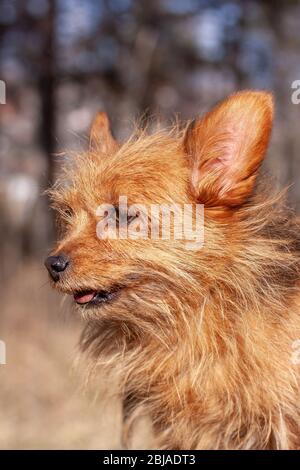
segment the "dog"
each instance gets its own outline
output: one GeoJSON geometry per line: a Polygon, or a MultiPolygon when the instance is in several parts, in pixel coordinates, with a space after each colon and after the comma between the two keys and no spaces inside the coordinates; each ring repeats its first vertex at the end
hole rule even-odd
{"type": "MultiPolygon", "coordinates": [[[[98,113],[92,125],[88,152],[75,157],[66,165],[60,179],[49,191],[60,227],[60,238],[46,263],[54,288],[71,295],[86,323],[81,342],[82,349],[96,362],[100,360],[104,367],[119,378],[121,395],[125,404],[126,433],[128,437],[137,416],[150,416],[159,449],[296,449],[300,447],[300,365],[292,358],[300,337],[299,274],[299,226],[293,212],[286,207],[283,194],[275,192],[260,168],[268,147],[273,117],[273,97],[265,91],[243,91],[230,96],[200,118],[181,126],[149,133],[137,130],[122,146],[113,138],[106,113],[98,113]],[[189,238],[192,229],[187,230],[187,237],[177,237],[174,222],[169,237],[163,237],[161,227],[162,213],[156,214],[157,237],[148,236],[152,207],[169,205],[203,207],[203,222],[195,233],[200,235],[192,247],[189,238]],[[123,233],[115,234],[122,221],[123,233]],[[115,209],[114,218],[109,215],[110,208],[115,209]]],[[[193,224],[197,215],[191,210],[193,224]]]]}

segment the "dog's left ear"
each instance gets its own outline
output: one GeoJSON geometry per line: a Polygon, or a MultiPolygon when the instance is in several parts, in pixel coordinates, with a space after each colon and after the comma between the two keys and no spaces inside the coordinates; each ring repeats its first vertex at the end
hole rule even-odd
{"type": "Polygon", "coordinates": [[[269,93],[257,91],[248,91],[235,94],[224,101],[201,119],[196,120],[188,127],[184,141],[184,148],[190,161],[191,169],[191,188],[198,200],[208,206],[222,206],[233,207],[242,204],[252,191],[256,180],[258,170],[266,151],[271,131],[273,115],[273,99],[269,93]]]}
{"type": "Polygon", "coordinates": [[[117,142],[112,135],[111,131],[110,126],[109,118],[105,112],[99,112],[95,117],[92,123],[90,134],[90,150],[98,150],[105,154],[113,152],[117,150],[119,146],[117,142]]]}

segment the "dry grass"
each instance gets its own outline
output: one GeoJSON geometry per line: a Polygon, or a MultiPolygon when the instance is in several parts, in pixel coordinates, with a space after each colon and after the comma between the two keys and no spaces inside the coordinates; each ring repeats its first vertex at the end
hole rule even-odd
{"type": "Polygon", "coordinates": [[[0,326],[0,339],[5,340],[7,351],[7,365],[0,365],[1,384],[0,389],[0,449],[11,449],[54,448],[58,449],[71,448],[120,448],[120,402],[114,398],[103,399],[101,393],[95,400],[95,389],[85,393],[81,383],[83,375],[78,371],[71,370],[77,350],[77,343],[81,328],[79,320],[63,313],[68,310],[68,304],[62,305],[61,297],[50,290],[42,265],[28,264],[19,267],[17,271],[2,287],[0,326]]]}

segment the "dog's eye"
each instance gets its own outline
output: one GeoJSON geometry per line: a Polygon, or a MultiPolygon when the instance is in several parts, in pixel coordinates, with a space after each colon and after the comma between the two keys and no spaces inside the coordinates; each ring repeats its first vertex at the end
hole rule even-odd
{"type": "Polygon", "coordinates": [[[74,214],[73,209],[71,207],[67,206],[65,208],[64,206],[63,212],[63,216],[66,218],[71,218],[74,214]]]}
{"type": "MultiPolygon", "coordinates": [[[[126,216],[126,215],[121,212],[120,214],[120,211],[119,207],[116,206],[115,209],[115,215],[117,224],[119,224],[121,216],[125,218],[126,216]]],[[[130,215],[127,213],[127,224],[129,225],[132,221],[138,217],[138,214],[130,215]]],[[[122,212],[122,209],[121,210],[122,212]]]]}
{"type": "Polygon", "coordinates": [[[127,215],[127,223],[130,224],[133,220],[137,218],[139,214],[134,214],[136,215],[127,215]]]}

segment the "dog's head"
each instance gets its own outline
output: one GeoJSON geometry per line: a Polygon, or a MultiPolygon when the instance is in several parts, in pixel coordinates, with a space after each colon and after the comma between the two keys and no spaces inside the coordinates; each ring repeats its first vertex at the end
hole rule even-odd
{"type": "Polygon", "coordinates": [[[146,318],[148,310],[168,311],[166,305],[176,304],[179,296],[189,296],[192,302],[201,287],[195,284],[195,278],[203,284],[209,283],[212,271],[218,270],[218,262],[225,262],[224,244],[228,247],[227,235],[231,238],[236,216],[252,194],[258,170],[265,154],[271,130],[273,109],[272,98],[268,93],[248,91],[231,96],[203,117],[181,130],[159,131],[151,135],[140,132],[120,146],[112,136],[107,116],[100,112],[92,126],[89,151],[73,158],[66,166],[61,179],[50,192],[62,234],[46,264],[55,288],[72,295],[82,311],[92,315],[131,315],[136,311],[146,318]],[[204,225],[202,217],[204,204],[204,225]],[[189,219],[192,214],[192,225],[189,219]]]}

